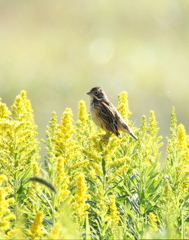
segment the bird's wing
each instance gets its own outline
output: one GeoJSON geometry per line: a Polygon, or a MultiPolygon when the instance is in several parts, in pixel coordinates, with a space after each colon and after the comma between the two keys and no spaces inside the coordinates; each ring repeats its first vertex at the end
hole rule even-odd
{"type": "Polygon", "coordinates": [[[98,111],[99,117],[101,118],[105,125],[108,131],[112,132],[113,133],[117,136],[119,136],[117,121],[116,117],[116,113],[113,106],[112,107],[109,103],[105,102],[100,102],[101,106],[100,111],[98,111]]]}

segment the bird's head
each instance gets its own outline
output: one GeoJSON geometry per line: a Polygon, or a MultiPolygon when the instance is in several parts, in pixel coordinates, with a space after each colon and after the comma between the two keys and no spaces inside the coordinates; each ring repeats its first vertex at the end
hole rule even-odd
{"type": "Polygon", "coordinates": [[[95,87],[91,89],[87,94],[90,96],[92,100],[95,99],[99,101],[107,101],[108,99],[105,93],[101,87],[95,87]]]}

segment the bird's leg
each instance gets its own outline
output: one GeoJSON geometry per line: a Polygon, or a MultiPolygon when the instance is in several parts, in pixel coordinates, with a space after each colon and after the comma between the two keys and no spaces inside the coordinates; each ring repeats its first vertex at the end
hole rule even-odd
{"type": "Polygon", "coordinates": [[[107,133],[103,136],[103,140],[107,143],[108,143],[110,138],[111,134],[110,132],[105,132],[107,133]]]}

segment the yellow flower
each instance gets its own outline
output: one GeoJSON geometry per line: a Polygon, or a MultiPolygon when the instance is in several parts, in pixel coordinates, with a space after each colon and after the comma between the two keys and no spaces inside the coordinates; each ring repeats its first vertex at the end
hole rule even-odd
{"type": "Polygon", "coordinates": [[[127,164],[124,165],[116,170],[112,175],[110,175],[109,179],[110,181],[115,179],[117,177],[121,177],[122,175],[123,174],[128,170],[130,166],[127,164]]]}
{"type": "Polygon", "coordinates": [[[78,177],[78,179],[76,185],[77,188],[76,191],[74,198],[75,202],[73,204],[73,209],[75,209],[75,213],[77,214],[77,221],[81,223],[84,222],[84,221],[86,217],[86,210],[90,207],[88,206],[90,205],[86,204],[86,200],[90,197],[89,196],[86,192],[87,192],[87,185],[86,185],[84,176],[81,173],[78,177]]]}
{"type": "Polygon", "coordinates": [[[187,146],[186,134],[184,125],[182,124],[181,123],[178,127],[178,135],[179,147],[182,148],[186,148],[187,146]]]}
{"type": "Polygon", "coordinates": [[[71,109],[66,109],[66,110],[63,115],[61,122],[61,125],[58,125],[58,131],[56,131],[56,133],[53,139],[53,140],[55,143],[56,156],[59,156],[64,157],[65,170],[70,163],[70,161],[74,161],[75,158],[78,157],[80,150],[78,145],[73,137],[73,135],[76,131],[75,132],[75,127],[73,124],[73,120],[72,116],[73,116],[71,109]]]}
{"type": "Polygon", "coordinates": [[[10,226],[10,222],[6,220],[2,219],[4,220],[0,223],[0,229],[1,227],[3,231],[4,231],[8,230],[10,226]]]}
{"type": "Polygon", "coordinates": [[[157,218],[155,214],[151,212],[150,212],[148,216],[148,221],[149,223],[156,232],[158,231],[157,220],[157,218]]]}
{"type": "Polygon", "coordinates": [[[108,163],[108,165],[111,164],[111,161],[110,161],[112,157],[116,151],[118,146],[120,146],[121,139],[118,138],[114,135],[112,135],[109,140],[107,145],[104,148],[104,157],[107,165],[108,163]]]}
{"type": "Polygon", "coordinates": [[[142,123],[140,129],[140,135],[139,139],[141,139],[141,137],[145,137],[146,139],[147,126],[147,122],[146,117],[144,114],[142,117],[142,123]]]}
{"type": "Polygon", "coordinates": [[[39,166],[37,162],[33,162],[31,165],[33,170],[33,175],[35,176],[39,176],[39,170],[40,172],[39,166]]]}
{"type": "Polygon", "coordinates": [[[29,234],[30,235],[35,239],[42,237],[45,233],[41,228],[42,228],[43,217],[44,215],[42,211],[39,211],[36,215],[36,216],[32,225],[31,226],[29,234]]]}
{"type": "Polygon", "coordinates": [[[115,196],[113,195],[111,195],[110,198],[110,211],[111,223],[111,227],[115,229],[117,229],[117,226],[120,220],[119,214],[119,210],[118,212],[115,200],[115,196]]]}
{"type": "Polygon", "coordinates": [[[5,104],[1,102],[0,103],[0,119],[3,118],[8,118],[8,117],[11,113],[8,109],[6,105],[7,104],[5,104]]]}
{"type": "Polygon", "coordinates": [[[151,136],[156,137],[157,133],[159,129],[158,127],[157,129],[157,123],[154,111],[150,111],[150,115],[149,119],[150,121],[149,128],[151,136]]]}
{"type": "MultiPolygon", "coordinates": [[[[12,187],[18,186],[18,182],[23,176],[23,172],[27,172],[30,167],[30,162],[36,162],[39,158],[39,142],[36,136],[38,135],[36,131],[37,126],[35,124],[30,102],[27,98],[25,91],[22,91],[20,95],[16,97],[15,101],[11,108],[12,115],[7,118],[2,118],[1,121],[0,127],[4,129],[3,133],[0,137],[0,146],[1,152],[0,161],[0,165],[3,164],[3,173],[6,173],[6,176],[16,185],[12,187]]],[[[5,114],[9,114],[8,112],[5,114]]]]}
{"type": "Polygon", "coordinates": [[[102,160],[102,158],[95,153],[91,153],[93,152],[85,149],[82,150],[85,155],[87,155],[87,156],[90,160],[94,160],[98,162],[101,162],[102,160]]]}
{"type": "Polygon", "coordinates": [[[15,199],[12,197],[7,199],[7,203],[10,204],[15,202],[15,199]]]}
{"type": "Polygon", "coordinates": [[[125,120],[129,123],[128,119],[132,113],[129,109],[128,101],[127,96],[128,98],[127,94],[128,93],[124,91],[122,92],[118,95],[118,105],[117,109],[124,119],[125,120]]]}
{"type": "Polygon", "coordinates": [[[114,167],[119,166],[124,163],[126,162],[130,162],[131,160],[131,158],[127,156],[124,157],[111,162],[110,165],[110,167],[114,167]]]}
{"type": "Polygon", "coordinates": [[[26,91],[21,91],[20,95],[16,97],[15,101],[12,107],[12,114],[15,119],[19,119],[21,120],[24,116],[24,118],[29,119],[34,122],[33,117],[33,110],[32,110],[30,101],[27,98],[27,96],[26,91]]]}
{"type": "Polygon", "coordinates": [[[171,116],[170,132],[170,133],[172,137],[175,137],[176,133],[177,125],[177,120],[175,112],[175,107],[172,107],[171,116]]]}
{"type": "Polygon", "coordinates": [[[47,141],[43,141],[47,147],[46,146],[47,153],[46,160],[47,158],[47,163],[52,170],[53,172],[56,165],[56,155],[55,157],[56,151],[56,146],[55,137],[57,130],[57,114],[54,112],[53,111],[51,119],[49,123],[49,126],[46,127],[46,135],[47,141]]]}
{"type": "Polygon", "coordinates": [[[3,181],[7,180],[7,177],[6,176],[2,174],[1,176],[0,174],[0,185],[1,185],[3,181]]]}
{"type": "Polygon", "coordinates": [[[11,214],[7,215],[5,218],[4,216],[4,220],[11,221],[11,220],[15,220],[16,218],[17,217],[13,214],[11,214]]]}
{"type": "Polygon", "coordinates": [[[86,123],[88,116],[86,106],[84,101],[80,101],[78,105],[79,105],[78,109],[79,107],[78,117],[79,121],[83,122],[81,123],[86,123]]]}
{"type": "Polygon", "coordinates": [[[72,116],[73,118],[73,114],[71,109],[69,108],[67,108],[63,114],[63,116],[61,120],[61,125],[58,126],[58,127],[61,131],[61,136],[64,140],[68,140],[75,132],[75,127],[73,125],[73,121],[74,123],[72,116]]]}
{"type": "MultiPolygon", "coordinates": [[[[12,221],[16,219],[16,217],[15,215],[11,213],[10,206],[11,203],[14,203],[15,200],[12,196],[11,198],[7,198],[7,196],[11,190],[11,188],[7,187],[0,187],[0,231],[1,229],[6,232],[11,226],[12,222],[12,221]]],[[[6,177],[4,175],[0,175],[1,180],[6,180],[6,177]]]]}
{"type": "Polygon", "coordinates": [[[90,169],[86,167],[85,169],[85,173],[92,179],[95,181],[97,180],[97,178],[96,171],[93,169],[90,170],[90,169]]]}
{"type": "Polygon", "coordinates": [[[187,148],[189,149],[189,135],[186,135],[187,148]]]}
{"type": "Polygon", "coordinates": [[[7,213],[9,212],[8,206],[7,202],[5,198],[6,197],[6,193],[3,188],[2,186],[0,189],[0,216],[2,216],[7,213]]]}
{"type": "Polygon", "coordinates": [[[70,181],[69,182],[69,177],[65,171],[64,166],[64,158],[60,157],[58,157],[57,167],[57,171],[56,173],[58,177],[57,178],[56,184],[60,187],[59,188],[60,202],[64,202],[67,198],[69,196],[70,192],[68,189],[70,181]]]}
{"type": "Polygon", "coordinates": [[[16,236],[19,232],[18,228],[13,228],[15,229],[12,229],[6,233],[5,238],[6,239],[17,239],[16,236]]]}
{"type": "Polygon", "coordinates": [[[95,175],[102,175],[103,173],[101,166],[97,163],[93,161],[90,161],[90,165],[95,171],[95,175]]]}
{"type": "Polygon", "coordinates": [[[89,161],[88,160],[84,160],[82,161],[77,163],[70,167],[70,169],[76,169],[82,166],[85,166],[89,164],[89,161]]]}
{"type": "Polygon", "coordinates": [[[58,177],[57,176],[57,180],[56,182],[58,186],[62,181],[63,181],[65,176],[64,167],[64,158],[62,157],[58,157],[57,162],[57,169],[56,173],[58,177]]]}

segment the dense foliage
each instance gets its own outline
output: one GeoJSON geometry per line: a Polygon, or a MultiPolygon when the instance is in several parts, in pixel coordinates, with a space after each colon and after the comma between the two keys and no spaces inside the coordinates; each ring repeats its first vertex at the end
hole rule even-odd
{"type": "Polygon", "coordinates": [[[141,126],[137,128],[133,127],[130,118],[130,112],[127,99],[127,92],[120,93],[118,100],[118,109],[127,122],[131,125],[139,139],[138,142],[124,132],[120,138],[113,135],[108,140],[104,136],[104,132],[94,125],[83,101],[79,101],[78,120],[74,123],[72,109],[66,109],[59,125],[54,111],[52,117],[46,129],[46,140],[42,140],[46,147],[46,154],[44,159],[40,157],[40,144],[37,138],[37,133],[30,101],[27,99],[26,92],[22,91],[20,95],[16,97],[10,111],[4,103],[0,103],[0,221],[0,238],[15,239],[129,239],[156,238],[185,239],[189,238],[189,196],[188,192],[189,182],[189,139],[182,124],[177,126],[177,120],[173,107],[171,113],[170,136],[167,140],[167,153],[164,167],[160,164],[162,137],[158,135],[158,128],[154,112],[150,111],[149,120],[143,115],[141,126]],[[55,193],[45,185],[28,180],[32,175],[44,178],[51,182],[57,189],[57,193],[55,193]]]}

